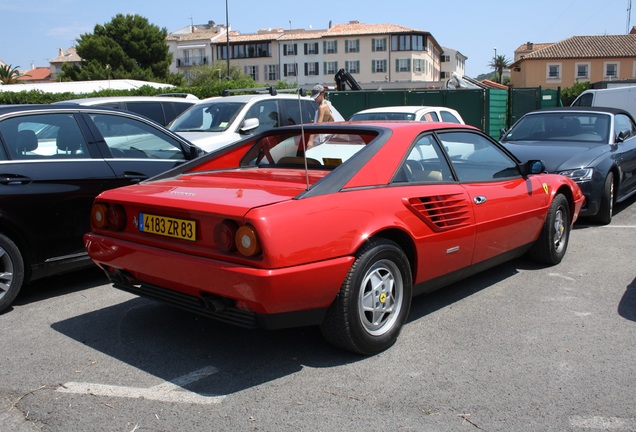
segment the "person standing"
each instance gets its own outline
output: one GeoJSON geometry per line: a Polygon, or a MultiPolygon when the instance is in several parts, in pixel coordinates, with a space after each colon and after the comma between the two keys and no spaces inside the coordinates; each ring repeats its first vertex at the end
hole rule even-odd
{"type": "Polygon", "coordinates": [[[332,122],[335,121],[330,105],[325,99],[324,88],[322,85],[315,85],[312,89],[310,97],[312,99],[318,104],[318,108],[315,115],[314,119],[314,123],[332,122]]]}

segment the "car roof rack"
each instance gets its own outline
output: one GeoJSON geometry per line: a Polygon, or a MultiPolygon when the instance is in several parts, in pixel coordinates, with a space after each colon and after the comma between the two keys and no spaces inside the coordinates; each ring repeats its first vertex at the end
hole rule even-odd
{"type": "Polygon", "coordinates": [[[273,96],[277,95],[279,93],[295,93],[299,92],[301,96],[306,96],[306,92],[303,88],[295,89],[277,89],[271,85],[267,87],[250,88],[236,89],[227,89],[222,91],[222,96],[228,96],[236,93],[257,94],[266,94],[268,93],[273,96]]]}

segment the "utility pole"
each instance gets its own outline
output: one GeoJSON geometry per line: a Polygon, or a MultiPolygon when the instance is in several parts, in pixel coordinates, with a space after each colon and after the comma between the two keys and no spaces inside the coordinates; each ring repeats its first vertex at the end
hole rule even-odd
{"type": "Polygon", "coordinates": [[[229,27],[229,23],[228,4],[228,0],[226,0],[226,30],[227,52],[227,80],[231,79],[230,78],[230,48],[229,27]]]}

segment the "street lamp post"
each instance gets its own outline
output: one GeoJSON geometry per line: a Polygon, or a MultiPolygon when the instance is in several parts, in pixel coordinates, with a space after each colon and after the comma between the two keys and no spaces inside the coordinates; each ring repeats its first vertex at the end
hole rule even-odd
{"type": "Polygon", "coordinates": [[[226,3],[226,31],[227,53],[227,78],[229,81],[230,77],[230,48],[229,27],[229,23],[228,4],[228,0],[226,0],[225,5],[226,3]]]}

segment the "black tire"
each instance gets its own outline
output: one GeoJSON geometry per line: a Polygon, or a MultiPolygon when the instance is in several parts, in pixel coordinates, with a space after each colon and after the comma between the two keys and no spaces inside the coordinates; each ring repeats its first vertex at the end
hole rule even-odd
{"type": "Polygon", "coordinates": [[[546,264],[555,265],[561,262],[566,252],[570,234],[571,226],[570,208],[567,198],[561,194],[557,194],[554,198],[552,202],[539,237],[529,252],[530,257],[534,260],[546,264]]]}
{"type": "Polygon", "coordinates": [[[24,279],[24,262],[21,254],[18,248],[13,241],[0,233],[0,313],[9,307],[12,303],[21,289],[24,279]]]}
{"type": "Polygon", "coordinates": [[[606,178],[605,182],[602,196],[598,213],[592,217],[593,222],[603,225],[610,224],[612,219],[613,214],[614,200],[614,176],[611,171],[606,178]]]}
{"type": "Polygon", "coordinates": [[[408,258],[394,241],[378,238],[371,240],[358,251],[356,258],[334,302],[328,310],[324,321],[321,327],[321,331],[326,340],[336,346],[359,354],[370,355],[383,351],[394,344],[408,316],[412,294],[412,276],[408,258]]]}

